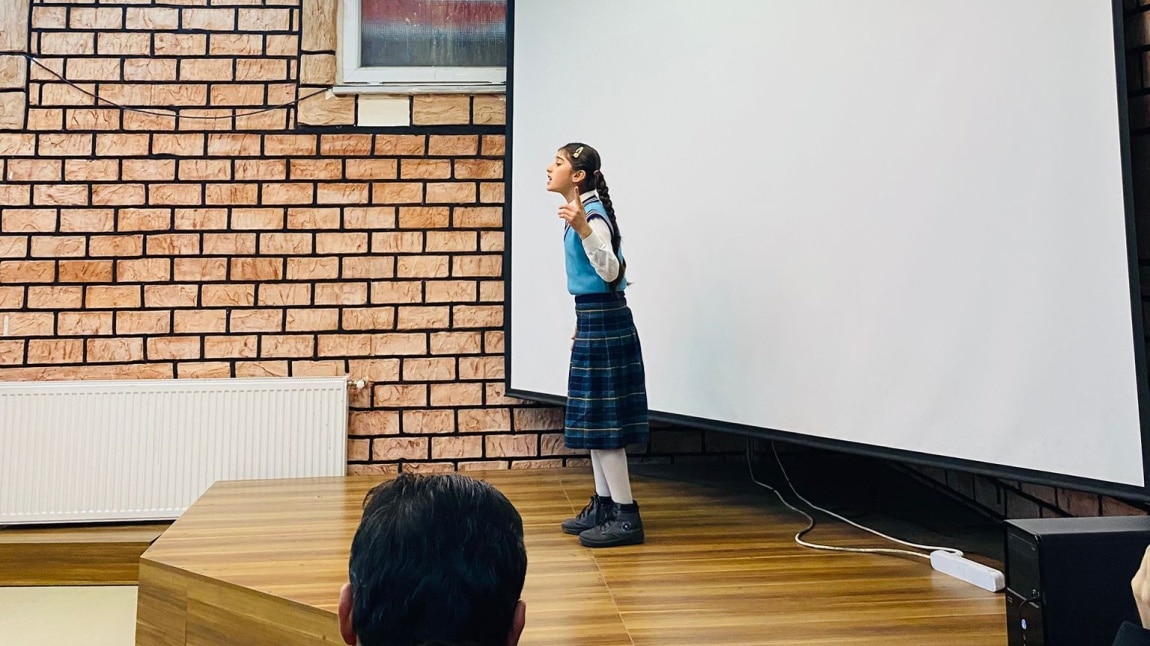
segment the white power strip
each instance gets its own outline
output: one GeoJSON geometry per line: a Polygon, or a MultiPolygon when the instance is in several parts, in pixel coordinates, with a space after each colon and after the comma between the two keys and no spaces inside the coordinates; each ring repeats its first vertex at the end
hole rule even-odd
{"type": "Polygon", "coordinates": [[[991,592],[998,592],[1005,587],[1005,575],[1000,571],[944,550],[937,550],[930,553],[931,565],[935,570],[964,581],[991,592]]]}

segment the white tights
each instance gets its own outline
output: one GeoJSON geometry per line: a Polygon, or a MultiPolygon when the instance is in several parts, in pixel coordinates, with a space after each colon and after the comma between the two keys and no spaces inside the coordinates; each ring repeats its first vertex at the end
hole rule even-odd
{"type": "Polygon", "coordinates": [[[602,450],[592,449],[590,452],[595,481],[597,495],[611,498],[616,503],[630,505],[633,501],[626,453],[624,448],[618,449],[602,450]]]}

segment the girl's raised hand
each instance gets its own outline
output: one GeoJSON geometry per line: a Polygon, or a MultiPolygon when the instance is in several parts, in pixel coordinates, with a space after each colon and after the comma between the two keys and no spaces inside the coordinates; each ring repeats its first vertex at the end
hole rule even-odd
{"type": "Polygon", "coordinates": [[[584,238],[591,234],[591,229],[588,223],[585,209],[578,191],[576,190],[574,199],[563,205],[559,209],[559,217],[563,220],[584,238]]]}

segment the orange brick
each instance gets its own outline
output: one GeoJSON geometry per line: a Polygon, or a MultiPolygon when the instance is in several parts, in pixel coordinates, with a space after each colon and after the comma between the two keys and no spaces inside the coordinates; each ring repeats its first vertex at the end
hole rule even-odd
{"type": "Polygon", "coordinates": [[[184,81],[231,81],[233,77],[233,61],[229,59],[187,59],[180,61],[179,80],[184,81]]]}
{"type": "Polygon", "coordinates": [[[502,161],[496,160],[461,160],[455,160],[454,165],[455,178],[460,179],[503,179],[503,165],[502,161]]]}
{"type": "Polygon", "coordinates": [[[0,285],[0,309],[19,309],[24,307],[25,301],[25,291],[23,286],[4,286],[0,285]]]}
{"type": "Polygon", "coordinates": [[[349,462],[367,462],[370,458],[370,440],[366,439],[348,439],[346,452],[349,462]]]}
{"type": "Polygon", "coordinates": [[[146,255],[192,255],[200,253],[200,240],[197,234],[160,234],[147,236],[145,240],[146,255]]]}
{"type": "Polygon", "coordinates": [[[431,204],[438,203],[474,203],[477,198],[476,184],[469,182],[446,182],[442,183],[428,183],[426,189],[426,202],[431,204]]]}
{"type": "Polygon", "coordinates": [[[370,187],[366,184],[336,183],[319,183],[316,187],[316,201],[321,204],[361,204],[368,201],[370,187]]]}
{"type": "Polygon", "coordinates": [[[430,135],[428,143],[428,154],[432,156],[475,156],[478,152],[478,136],[472,135],[430,135]]]}
{"type": "MultiPolygon", "coordinates": [[[[292,159],[290,163],[291,169],[291,179],[295,180],[304,179],[341,179],[343,175],[343,162],[339,159],[292,159]]],[[[348,160],[351,162],[360,160],[348,160]]]]}
{"type": "Polygon", "coordinates": [[[179,10],[174,8],[150,7],[127,7],[125,21],[125,28],[129,30],[159,31],[164,30],[173,31],[179,28],[179,10]]]}
{"type": "Polygon", "coordinates": [[[95,34],[88,32],[51,32],[41,34],[39,46],[39,53],[43,55],[65,55],[69,56],[90,55],[95,54],[95,34]]]}
{"type": "Polygon", "coordinates": [[[304,361],[294,361],[290,364],[293,376],[341,376],[347,374],[346,361],[342,360],[333,360],[311,361],[306,360],[304,361]]]}
{"type": "Polygon", "coordinates": [[[364,283],[320,283],[315,285],[315,305],[361,305],[367,302],[368,285],[364,283]]]}
{"type": "Polygon", "coordinates": [[[287,160],[236,160],[234,173],[236,181],[265,180],[284,180],[287,176],[287,160]]]}
{"type": "Polygon", "coordinates": [[[67,8],[64,4],[59,6],[33,6],[32,11],[32,26],[37,29],[65,29],[67,26],[67,8]]]}
{"type": "Polygon", "coordinates": [[[258,34],[214,33],[210,35],[209,55],[217,56],[226,56],[230,55],[249,56],[263,55],[264,51],[263,37],[258,34]]]}
{"type": "Polygon", "coordinates": [[[418,281],[382,281],[371,283],[371,304],[381,304],[418,303],[423,302],[422,283],[418,281]]]}
{"type": "Polygon", "coordinates": [[[26,185],[0,185],[0,206],[26,206],[30,204],[30,186],[26,185]]]}
{"type": "Polygon", "coordinates": [[[214,156],[234,157],[239,156],[256,156],[260,154],[261,143],[259,135],[249,134],[217,133],[210,133],[207,138],[207,154],[214,156]]]}
{"type": "Polygon", "coordinates": [[[427,410],[406,410],[402,412],[402,432],[406,434],[417,435],[454,433],[456,428],[455,419],[455,412],[451,410],[440,410],[431,409],[427,410]]]}
{"type": "Polygon", "coordinates": [[[480,233],[480,251],[487,252],[500,252],[504,251],[504,233],[501,231],[484,231],[480,233]]]}
{"type": "Polygon", "coordinates": [[[209,180],[220,181],[226,181],[231,179],[231,160],[199,159],[186,159],[179,162],[179,179],[183,181],[209,180]]]}
{"type": "Polygon", "coordinates": [[[394,435],[399,433],[399,412],[393,411],[371,410],[373,411],[351,411],[349,418],[349,435],[358,436],[394,435]]]}
{"type": "Polygon", "coordinates": [[[343,259],[343,278],[373,279],[392,278],[395,274],[395,262],[393,258],[385,256],[362,256],[358,257],[347,257],[343,259]]]}
{"type": "Polygon", "coordinates": [[[180,282],[195,282],[218,281],[226,280],[227,274],[228,262],[226,258],[175,258],[173,272],[173,279],[180,282]]]}
{"type": "Polygon", "coordinates": [[[99,157],[144,156],[149,154],[149,148],[150,136],[146,134],[106,133],[100,133],[95,136],[95,154],[99,157]]]}
{"type": "Polygon", "coordinates": [[[231,284],[227,285],[203,285],[200,296],[202,307],[250,307],[255,305],[255,285],[247,284],[231,284]]]}
{"type": "Polygon", "coordinates": [[[287,31],[291,29],[291,10],[284,8],[264,8],[241,8],[238,12],[238,31],[248,31],[261,33],[281,31],[287,31]]]}
{"type": "Polygon", "coordinates": [[[284,260],[276,258],[231,258],[231,280],[251,280],[255,281],[282,280],[284,272],[284,260]]]}
{"type": "Polygon", "coordinates": [[[502,256],[496,255],[477,255],[475,256],[458,256],[454,258],[452,276],[457,277],[497,277],[502,275],[502,256]]]}
{"type": "Polygon", "coordinates": [[[123,28],[123,14],[120,8],[96,8],[72,7],[70,17],[70,27],[74,30],[117,30],[123,28]]]}
{"type": "Polygon", "coordinates": [[[29,156],[35,155],[37,137],[35,134],[23,133],[10,133],[0,132],[0,156],[8,157],[29,156]]]}
{"type": "Polygon", "coordinates": [[[148,204],[161,206],[172,205],[198,205],[203,204],[204,197],[201,185],[193,184],[150,184],[148,188],[148,204]]]}
{"type": "Polygon", "coordinates": [[[504,364],[502,356],[492,356],[490,357],[460,357],[459,362],[459,380],[504,380],[504,364]]]}
{"type": "Polygon", "coordinates": [[[269,135],[265,137],[264,146],[264,154],[268,156],[308,156],[315,155],[317,151],[317,137],[313,135],[269,135]]]}
{"type": "Polygon", "coordinates": [[[473,231],[427,231],[426,236],[426,252],[475,252],[478,248],[478,233],[473,231]]]}
{"type": "Polygon", "coordinates": [[[343,228],[348,229],[387,229],[394,228],[396,224],[396,207],[364,206],[345,207],[343,228]]]}
{"type": "Polygon", "coordinates": [[[504,202],[504,183],[481,183],[480,188],[480,202],[487,204],[504,202]]]}
{"type": "Polygon", "coordinates": [[[505,142],[505,136],[501,135],[485,135],[481,137],[481,150],[482,154],[488,156],[502,156],[506,153],[505,142]]]}
{"type": "Polygon", "coordinates": [[[13,159],[8,161],[5,178],[9,181],[62,181],[62,160],[13,159]]]}
{"type": "Polygon", "coordinates": [[[486,456],[492,457],[538,456],[538,442],[539,436],[534,434],[527,435],[489,435],[484,438],[486,456]]]}
{"type": "Polygon", "coordinates": [[[16,284],[21,283],[50,283],[55,281],[55,275],[56,263],[51,261],[0,260],[0,283],[16,284]]]}
{"type": "Polygon", "coordinates": [[[232,256],[244,254],[254,254],[256,250],[256,234],[249,234],[224,233],[220,234],[204,234],[203,239],[203,253],[207,255],[219,255],[232,256]]]}
{"type": "Polygon", "coordinates": [[[460,410],[458,414],[458,427],[460,432],[478,432],[511,431],[511,414],[508,408],[485,408],[483,409],[468,409],[460,410]]]}
{"type": "Polygon", "coordinates": [[[285,130],[295,126],[294,112],[289,112],[287,108],[277,108],[252,111],[240,111],[235,120],[235,130],[258,130],[262,131],[273,130],[285,130]]]}
{"type": "Polygon", "coordinates": [[[58,219],[58,209],[3,209],[0,219],[0,230],[6,233],[21,232],[37,232],[44,233],[56,231],[58,219]]]}
{"type": "Polygon", "coordinates": [[[368,233],[316,233],[316,253],[323,254],[359,254],[368,252],[368,233]]]}
{"type": "Polygon", "coordinates": [[[0,236],[0,258],[25,258],[28,254],[29,244],[29,240],[28,236],[0,236]]]}
{"type": "Polygon", "coordinates": [[[147,339],[147,359],[152,360],[181,360],[198,359],[201,355],[201,338],[196,336],[175,336],[171,337],[156,337],[147,339]]]}
{"type": "Polygon", "coordinates": [[[39,136],[37,152],[40,157],[66,156],[85,157],[92,155],[93,145],[93,134],[45,134],[39,136]]]}
{"type": "Polygon", "coordinates": [[[451,280],[447,281],[426,281],[426,300],[430,303],[445,303],[474,302],[477,298],[477,282],[470,280],[451,280]]]}
{"type": "Polygon", "coordinates": [[[50,312],[37,313],[29,312],[9,312],[3,314],[0,320],[7,319],[7,335],[18,337],[54,336],[55,332],[55,315],[50,312]]]}
{"type": "Polygon", "coordinates": [[[398,224],[400,228],[413,229],[446,228],[450,225],[450,210],[446,207],[401,207],[399,211],[398,224]]]}
{"type": "Polygon", "coordinates": [[[26,343],[24,340],[4,340],[0,342],[0,366],[9,365],[22,365],[24,362],[24,354],[26,343]]]}
{"type": "Polygon", "coordinates": [[[88,286],[85,291],[85,303],[87,307],[104,309],[109,308],[113,309],[140,308],[142,301],[142,287],[137,285],[128,286],[88,286]]]}
{"type": "Polygon", "coordinates": [[[153,140],[152,152],[156,155],[168,155],[180,157],[194,157],[204,155],[206,147],[206,138],[204,134],[196,133],[188,133],[170,134],[165,133],[154,135],[153,140]]]}
{"type": "MultiPolygon", "coordinates": [[[[57,131],[65,129],[64,122],[64,109],[44,109],[30,108],[27,112],[27,129],[35,131],[57,131]]],[[[70,126],[66,129],[73,130],[79,130],[84,128],[74,126],[70,126]]],[[[11,94],[7,96],[15,96],[11,94]]]]}
{"type": "Polygon", "coordinates": [[[284,228],[285,213],[283,208],[237,208],[232,210],[231,228],[235,230],[276,230],[284,228]]]}
{"type": "Polygon", "coordinates": [[[488,331],[484,333],[484,351],[490,354],[504,352],[504,333],[501,331],[488,331]]]}
{"type": "Polygon", "coordinates": [[[456,375],[455,358],[404,358],[402,368],[402,378],[406,381],[455,381],[456,375]]]}
{"type": "Polygon", "coordinates": [[[303,205],[312,204],[315,185],[308,183],[268,183],[262,185],[262,195],[264,204],[303,205]]]}
{"type": "Polygon", "coordinates": [[[281,283],[267,283],[259,285],[257,294],[259,306],[268,306],[307,305],[311,303],[311,284],[281,283]]]}
{"type": "Polygon", "coordinates": [[[426,137],[422,135],[376,135],[374,155],[379,156],[421,156],[425,154],[426,146],[426,137]]]}
{"type": "Polygon", "coordinates": [[[177,364],[177,378],[188,379],[229,378],[233,376],[232,371],[232,364],[228,362],[208,362],[182,362],[177,364]]]}
{"type": "MultiPolygon", "coordinates": [[[[564,426],[563,408],[517,408],[514,412],[514,427],[516,431],[562,430],[564,426]]],[[[562,434],[557,437],[562,441],[562,434]]]]}
{"type": "Polygon", "coordinates": [[[412,124],[417,125],[446,125],[469,124],[471,120],[471,97],[464,95],[417,95],[412,98],[412,124]]]}
{"type": "Polygon", "coordinates": [[[68,60],[67,69],[67,78],[72,81],[119,81],[121,77],[121,60],[116,58],[99,58],[89,59],[73,58],[68,60]]]}
{"type": "Polygon", "coordinates": [[[500,328],[503,324],[503,307],[499,305],[459,305],[452,308],[452,328],[500,328]]]}
{"type": "Polygon", "coordinates": [[[86,360],[91,363],[139,361],[143,359],[143,338],[122,338],[92,339],[87,340],[87,355],[86,360]]]}
{"type": "MultiPolygon", "coordinates": [[[[28,288],[27,303],[29,309],[43,309],[58,310],[62,308],[81,308],[84,304],[84,291],[82,287],[51,285],[53,286],[32,286],[28,288]]],[[[88,307],[96,307],[95,303],[87,303],[88,307]]]]}
{"type": "Polygon", "coordinates": [[[198,307],[199,287],[195,285],[148,285],[144,286],[144,303],[147,308],[198,307]]]}
{"type": "Polygon", "coordinates": [[[204,358],[253,358],[258,356],[257,350],[258,338],[254,336],[210,336],[205,338],[204,345],[204,358]]]}
{"type": "Polygon", "coordinates": [[[342,310],[342,327],[346,330],[388,330],[394,328],[395,311],[393,307],[376,307],[374,308],[347,308],[342,310]]]}
{"type": "Polygon", "coordinates": [[[31,256],[39,258],[58,257],[81,257],[85,255],[86,238],[79,236],[36,236],[31,239],[31,256]]]}
{"type": "MultiPolygon", "coordinates": [[[[347,178],[354,180],[388,180],[397,178],[397,161],[393,159],[348,159],[346,163],[347,167],[347,178]]],[[[407,163],[414,160],[404,160],[405,168],[407,163]]]]}
{"type": "Polygon", "coordinates": [[[173,317],[173,331],[178,334],[195,333],[225,333],[227,329],[227,310],[176,310],[173,317]]]}
{"type": "Polygon", "coordinates": [[[236,63],[236,81],[282,81],[288,79],[288,66],[287,61],[280,59],[238,59],[236,63]]]}
{"type": "MultiPolygon", "coordinates": [[[[203,34],[181,33],[156,33],[154,37],[154,56],[169,56],[180,57],[204,55],[207,51],[207,36],[203,34]]],[[[148,53],[132,51],[123,53],[148,53]]]]}
{"type": "Polygon", "coordinates": [[[119,236],[92,236],[89,241],[89,255],[93,257],[126,256],[138,256],[143,254],[143,236],[135,235],[123,235],[119,236]]]}
{"type": "Polygon", "coordinates": [[[128,81],[177,81],[177,59],[170,59],[129,58],[123,62],[123,80],[128,81]]]}
{"type": "Polygon", "coordinates": [[[450,160],[428,159],[403,159],[400,166],[400,176],[404,179],[450,179],[452,174],[452,165],[450,160]]]}
{"type": "Polygon", "coordinates": [[[126,181],[173,181],[176,177],[176,160],[159,160],[155,159],[139,160],[125,159],[122,163],[122,178],[126,181]]]}
{"type": "MultiPolygon", "coordinates": [[[[372,443],[372,460],[387,462],[392,462],[400,460],[420,460],[428,458],[429,444],[429,439],[425,437],[404,437],[400,438],[375,438],[372,443]]],[[[405,465],[409,468],[412,465],[405,465]]]]}
{"type": "Polygon", "coordinates": [[[424,202],[424,186],[420,183],[387,182],[372,184],[372,204],[418,204],[424,202]]]}
{"type": "Polygon", "coordinates": [[[323,309],[317,308],[309,308],[305,309],[288,309],[286,315],[286,331],[329,331],[339,329],[339,310],[334,308],[323,309]]]}
{"type": "Polygon", "coordinates": [[[92,194],[91,201],[94,206],[127,206],[142,205],[146,203],[146,190],[144,184],[133,184],[117,183],[96,185],[92,186],[92,194]]]}
{"type": "Polygon", "coordinates": [[[298,36],[294,35],[271,35],[267,36],[267,45],[265,53],[269,56],[296,56],[299,50],[299,44],[300,40],[298,36]]]}
{"type": "MultiPolygon", "coordinates": [[[[305,229],[309,230],[326,229],[341,229],[341,222],[340,209],[332,207],[322,208],[289,208],[287,218],[287,229],[305,229]]],[[[265,196],[267,190],[265,186],[265,196]]]]}
{"type": "Polygon", "coordinates": [[[236,26],[236,10],[221,8],[187,8],[182,10],[182,28],[192,30],[221,31],[234,31],[236,26]]]}
{"type": "Polygon", "coordinates": [[[286,377],[290,375],[290,369],[287,361],[241,361],[236,363],[235,373],[237,377],[286,377]]]}
{"type": "Polygon", "coordinates": [[[50,364],[83,363],[84,343],[82,339],[56,340],[32,339],[27,343],[27,359],[29,364],[50,364]]]}
{"type": "Polygon", "coordinates": [[[287,279],[292,280],[310,280],[333,279],[338,278],[340,266],[339,258],[327,257],[323,258],[287,258],[287,279]]]}
{"type": "Polygon", "coordinates": [[[315,338],[310,335],[269,335],[262,338],[260,355],[266,357],[310,357],[314,355],[315,347],[315,338]]]}
{"type": "Polygon", "coordinates": [[[247,309],[243,310],[231,310],[230,315],[229,332],[275,332],[282,331],[284,327],[284,311],[279,309],[247,309]]]}
{"type": "Polygon", "coordinates": [[[318,347],[317,354],[322,357],[339,356],[361,356],[366,357],[372,355],[372,336],[368,334],[339,334],[335,335],[319,335],[318,340],[318,347]]]}
{"type": "Polygon", "coordinates": [[[401,278],[444,278],[449,276],[449,256],[424,255],[422,256],[405,256],[397,259],[396,275],[401,278]]]}
{"type": "Polygon", "coordinates": [[[159,311],[144,311],[138,312],[120,311],[115,313],[115,330],[117,334],[144,334],[148,335],[165,334],[171,332],[171,312],[166,310],[159,311]]]}
{"type": "Polygon", "coordinates": [[[113,282],[113,261],[77,260],[60,261],[58,268],[58,281],[62,283],[88,283],[113,282]]]}
{"type": "Polygon", "coordinates": [[[323,135],[320,141],[320,154],[339,157],[354,156],[367,156],[372,154],[373,136],[368,134],[334,134],[330,135],[323,135]]]}
{"type": "Polygon", "coordinates": [[[164,258],[145,258],[143,259],[121,260],[116,261],[116,272],[117,282],[165,282],[171,280],[171,260],[164,258]]]}
{"type": "Polygon", "coordinates": [[[208,205],[254,205],[259,203],[259,190],[256,184],[207,184],[205,192],[205,200],[208,205]]]}
{"type": "Polygon", "coordinates": [[[375,253],[417,253],[422,251],[424,238],[422,232],[406,232],[381,232],[373,233],[371,239],[371,250],[375,253]]]}
{"type": "Polygon", "coordinates": [[[450,327],[450,308],[445,306],[405,306],[399,308],[396,323],[397,329],[404,330],[427,329],[441,329],[450,327]]]}
{"type": "Polygon", "coordinates": [[[69,181],[115,181],[120,179],[119,161],[115,159],[66,159],[64,163],[64,180],[69,181]]]}
{"type": "Polygon", "coordinates": [[[483,401],[483,389],[482,384],[474,383],[453,383],[449,384],[430,384],[430,406],[447,407],[481,405],[483,401]]]}
{"type": "Polygon", "coordinates": [[[306,233],[260,233],[259,250],[261,254],[284,255],[304,255],[312,253],[312,234],[306,233]]]}
{"type": "Polygon", "coordinates": [[[156,132],[163,131],[170,131],[176,129],[176,119],[175,115],[168,115],[145,113],[130,111],[123,113],[123,130],[156,132]]]}
{"type": "Polygon", "coordinates": [[[116,221],[118,231],[147,231],[170,230],[172,225],[172,213],[171,209],[157,208],[135,209],[120,209],[116,221]]]}
{"type": "Polygon", "coordinates": [[[219,230],[227,228],[228,216],[227,210],[222,208],[195,208],[191,209],[174,209],[174,225],[176,230],[194,230],[198,231],[209,230],[219,230]]]}

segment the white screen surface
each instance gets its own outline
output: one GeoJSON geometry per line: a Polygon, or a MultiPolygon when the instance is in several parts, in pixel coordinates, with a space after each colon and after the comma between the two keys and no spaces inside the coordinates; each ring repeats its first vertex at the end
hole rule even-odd
{"type": "Polygon", "coordinates": [[[545,169],[559,146],[576,139],[598,148],[615,203],[632,285],[627,291],[643,343],[651,410],[881,447],[1131,485],[1144,485],[1127,254],[1112,9],[1109,0],[835,1],[583,0],[577,13],[560,0],[526,0],[515,3],[512,133],[510,383],[512,390],[564,396],[574,306],[565,288],[558,196],[545,192],[545,169]]]}

